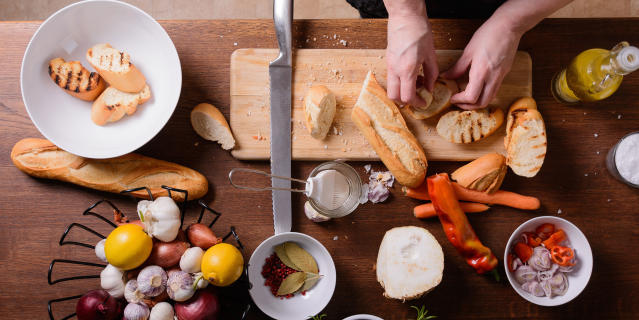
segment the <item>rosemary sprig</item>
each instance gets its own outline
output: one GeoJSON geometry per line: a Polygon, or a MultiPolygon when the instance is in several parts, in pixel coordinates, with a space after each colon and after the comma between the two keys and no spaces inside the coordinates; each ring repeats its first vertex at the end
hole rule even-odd
{"type": "Polygon", "coordinates": [[[411,308],[414,308],[417,312],[417,319],[415,320],[427,320],[437,318],[437,316],[433,315],[428,316],[428,310],[425,309],[425,305],[422,305],[421,308],[420,308],[416,306],[411,306],[411,308]]]}
{"type": "Polygon", "coordinates": [[[328,316],[326,314],[322,314],[320,315],[316,315],[309,319],[314,320],[321,320],[325,318],[326,317],[328,316]]]}

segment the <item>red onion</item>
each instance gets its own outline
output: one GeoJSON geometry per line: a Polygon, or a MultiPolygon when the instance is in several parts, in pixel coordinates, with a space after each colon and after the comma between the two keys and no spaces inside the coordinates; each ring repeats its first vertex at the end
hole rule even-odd
{"type": "Polygon", "coordinates": [[[174,307],[178,320],[217,320],[220,312],[220,307],[218,298],[216,294],[209,290],[198,290],[196,294],[190,299],[184,302],[176,302],[174,307]]]}
{"type": "Polygon", "coordinates": [[[121,318],[122,311],[119,302],[106,291],[104,290],[92,290],[83,295],[78,301],[76,305],[76,312],[78,320],[115,320],[121,318]]]}

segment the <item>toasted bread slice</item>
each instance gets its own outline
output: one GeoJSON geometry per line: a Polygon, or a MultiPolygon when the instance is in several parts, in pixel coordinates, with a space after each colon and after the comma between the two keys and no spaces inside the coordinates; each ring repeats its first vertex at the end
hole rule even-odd
{"type": "Polygon", "coordinates": [[[492,107],[483,109],[467,111],[461,111],[457,110],[448,112],[441,117],[436,127],[438,134],[443,138],[454,143],[471,143],[486,138],[496,131],[502,125],[504,118],[503,111],[499,108],[492,107]]]}
{"type": "Polygon", "coordinates": [[[537,108],[535,101],[529,97],[524,97],[516,101],[511,107],[508,113],[507,128],[505,143],[507,154],[507,164],[512,169],[515,174],[526,177],[532,177],[536,175],[542,167],[545,157],[547,149],[547,140],[545,126],[543,119],[537,108]]]}
{"type": "Polygon", "coordinates": [[[503,155],[496,153],[489,153],[459,168],[452,173],[451,177],[455,180],[462,186],[470,189],[489,193],[493,193],[499,189],[507,172],[506,159],[503,155]]]}
{"type": "Polygon", "coordinates": [[[213,105],[206,103],[201,103],[192,110],[190,116],[192,126],[198,135],[207,140],[218,142],[224,150],[232,149],[235,145],[235,141],[228,123],[221,112],[213,105]]]}
{"type": "Polygon", "coordinates": [[[94,123],[101,126],[109,122],[114,122],[120,120],[125,114],[130,115],[136,112],[137,106],[143,104],[151,98],[151,92],[147,84],[139,93],[131,93],[123,92],[111,86],[106,89],[94,102],[92,108],[91,116],[94,123]]]}
{"type": "Polygon", "coordinates": [[[71,61],[67,62],[62,58],[55,58],[50,61],[48,68],[48,72],[51,78],[59,87],[63,89],[69,94],[80,99],[87,101],[92,101],[103,92],[106,87],[105,81],[101,78],[99,74],[95,72],[90,72],[78,61],[71,61]]]}
{"type": "Polygon", "coordinates": [[[451,106],[450,99],[454,94],[458,92],[458,88],[457,84],[454,80],[438,79],[435,83],[434,88],[432,93],[428,92],[425,88],[421,87],[417,89],[417,93],[427,102],[427,106],[419,108],[411,106],[407,109],[411,115],[416,119],[426,119],[434,116],[451,106]]]}
{"type": "Polygon", "coordinates": [[[89,62],[108,83],[111,86],[121,91],[131,93],[137,93],[143,90],[146,83],[145,78],[141,72],[134,66],[128,53],[113,48],[108,44],[98,44],[87,50],[86,58],[89,62]]]}
{"type": "Polygon", "coordinates": [[[319,140],[324,139],[328,132],[332,124],[336,111],[336,100],[334,94],[326,87],[322,85],[316,85],[309,89],[304,98],[304,105],[305,117],[307,128],[312,137],[319,140]]]}

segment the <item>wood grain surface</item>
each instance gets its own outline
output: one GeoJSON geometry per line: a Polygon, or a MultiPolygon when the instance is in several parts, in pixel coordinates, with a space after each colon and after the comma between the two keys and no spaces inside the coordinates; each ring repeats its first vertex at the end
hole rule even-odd
{"type": "MultiPolygon", "coordinates": [[[[351,160],[380,160],[351,119],[351,113],[360,93],[363,80],[369,70],[373,71],[382,86],[386,88],[386,70],[385,49],[300,49],[295,51],[293,64],[292,111],[292,159],[297,160],[327,160],[339,158],[351,160]],[[333,126],[324,140],[318,140],[311,137],[306,128],[303,97],[312,85],[325,85],[335,94],[337,107],[333,126]]],[[[277,58],[278,50],[270,49],[238,49],[232,54],[231,63],[230,122],[237,144],[232,154],[239,159],[247,160],[268,159],[270,154],[270,95],[268,69],[269,62],[277,58]]],[[[472,144],[453,144],[438,136],[435,128],[441,115],[424,120],[413,119],[403,107],[402,112],[409,127],[423,147],[428,159],[436,161],[449,160],[461,161],[474,159],[488,152],[502,152],[504,148],[505,129],[498,130],[488,138],[472,144]]],[[[516,56],[510,73],[506,76],[491,106],[501,107],[505,111],[516,98],[532,95],[532,67],[530,56],[524,52],[519,52],[516,56]]],[[[448,70],[461,55],[462,50],[437,50],[437,59],[439,70],[448,70]]],[[[341,46],[349,43],[342,39],[341,46]]]]}
{"type": "MultiPolygon", "coordinates": [[[[635,319],[639,313],[639,249],[639,190],[630,188],[611,177],[605,169],[605,154],[626,133],[639,129],[639,74],[628,75],[617,93],[605,101],[569,106],[554,101],[548,88],[552,77],[579,52],[592,47],[610,48],[622,39],[639,44],[639,19],[568,19],[544,21],[523,37],[519,49],[530,53],[533,61],[533,93],[548,128],[549,146],[546,162],[537,177],[528,180],[508,173],[502,188],[540,197],[543,208],[533,213],[496,206],[485,214],[469,215],[469,219],[482,242],[502,258],[507,238],[518,225],[535,216],[558,215],[576,224],[588,237],[594,256],[594,270],[588,286],[580,296],[566,305],[550,308],[532,305],[517,295],[505,280],[501,264],[502,282],[496,283],[491,278],[475,274],[448,242],[437,220],[416,220],[410,211],[418,202],[402,197],[398,186],[387,203],[362,205],[353,215],[323,224],[313,224],[302,213],[303,199],[294,195],[294,231],[307,233],[322,242],[335,260],[338,280],[335,294],[325,312],[329,319],[342,319],[349,315],[363,313],[375,314],[385,319],[407,319],[415,316],[409,305],[424,305],[441,319],[635,319]],[[385,231],[394,226],[416,225],[429,229],[442,245],[445,256],[445,269],[442,283],[424,298],[404,303],[385,299],[373,271],[377,250],[385,231]]],[[[31,178],[11,165],[9,155],[12,145],[24,137],[42,137],[29,119],[22,102],[19,83],[20,65],[24,50],[40,22],[0,23],[0,155],[0,286],[0,319],[47,319],[46,300],[83,293],[100,285],[97,279],[47,285],[48,264],[55,258],[71,258],[97,262],[91,249],[57,245],[62,233],[71,222],[82,222],[106,233],[109,227],[93,218],[80,215],[85,208],[99,199],[110,199],[131,215],[136,203],[127,197],[97,192],[68,184],[31,178]]],[[[208,101],[219,107],[228,117],[230,60],[232,52],[239,48],[273,48],[277,47],[271,21],[165,21],[161,22],[175,43],[182,63],[184,82],[178,106],[167,126],[138,153],[189,166],[203,173],[210,181],[210,190],[204,201],[223,214],[214,230],[221,234],[234,224],[246,247],[246,260],[258,244],[273,233],[270,197],[267,193],[234,190],[227,181],[228,170],[237,166],[268,170],[268,161],[238,161],[214,143],[203,141],[191,130],[188,112],[198,103],[208,101]]],[[[319,21],[294,21],[295,46],[299,48],[338,48],[338,41],[321,36],[337,34],[354,49],[380,49],[386,47],[386,20],[323,20],[319,21]]],[[[434,20],[432,24],[436,48],[462,50],[482,21],[434,20]]],[[[304,177],[320,162],[293,162],[293,176],[304,177]]],[[[428,173],[450,172],[460,164],[450,162],[431,162],[428,173]]],[[[58,319],[74,308],[72,303],[60,303],[54,310],[58,319]]],[[[98,239],[73,229],[69,239],[98,239]]],[[[187,224],[197,216],[195,205],[191,203],[187,224]]],[[[75,273],[98,274],[95,268],[85,267],[75,273]]],[[[62,265],[54,278],[71,274],[62,265]]],[[[352,162],[353,166],[364,176],[363,162],[352,162]]],[[[250,319],[267,318],[254,309],[250,319]]],[[[372,168],[382,169],[381,163],[375,161],[372,168]]]]}

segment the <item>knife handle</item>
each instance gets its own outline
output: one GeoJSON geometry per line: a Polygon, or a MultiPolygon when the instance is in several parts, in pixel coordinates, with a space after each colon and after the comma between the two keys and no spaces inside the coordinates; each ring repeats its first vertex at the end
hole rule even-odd
{"type": "Polygon", "coordinates": [[[293,10],[293,0],[274,0],[273,5],[273,16],[277,39],[280,51],[278,57],[273,61],[272,65],[277,65],[292,66],[292,32],[293,10]]]}

